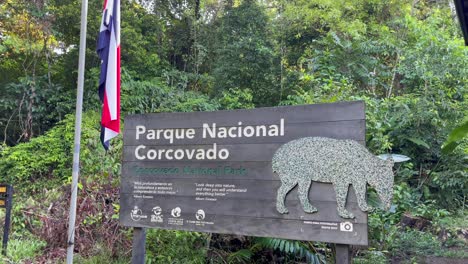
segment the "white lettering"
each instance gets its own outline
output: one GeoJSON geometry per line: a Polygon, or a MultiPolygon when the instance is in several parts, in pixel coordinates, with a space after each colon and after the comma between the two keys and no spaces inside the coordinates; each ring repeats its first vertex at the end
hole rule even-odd
{"type": "Polygon", "coordinates": [[[255,131],[255,129],[251,126],[246,126],[244,129],[244,136],[247,137],[252,137],[254,135],[255,131]]]}
{"type": "Polygon", "coordinates": [[[171,160],[179,160],[186,159],[190,160],[194,159],[201,160],[207,159],[212,160],[221,159],[223,160],[228,158],[230,153],[228,149],[218,149],[216,143],[214,143],[211,148],[205,149],[147,149],[147,147],[143,145],[136,147],[135,151],[135,155],[136,159],[141,160],[146,160],[144,159],[153,160],[164,160],[162,159],[171,160]]]}
{"type": "Polygon", "coordinates": [[[148,159],[149,159],[153,160],[157,158],[157,151],[153,149],[150,149],[147,153],[146,155],[148,159]]]}
{"type": "Polygon", "coordinates": [[[154,140],[155,138],[155,130],[149,130],[147,135],[146,138],[150,140],[154,140]]]}
{"type": "Polygon", "coordinates": [[[229,151],[226,149],[220,149],[220,151],[218,153],[219,158],[224,160],[228,158],[229,156],[229,151]]]}
{"type": "Polygon", "coordinates": [[[136,138],[138,141],[140,134],[144,134],[146,130],[146,127],[144,126],[136,126],[136,138]]]}
{"type": "Polygon", "coordinates": [[[284,118],[281,118],[280,123],[280,136],[284,136],[284,118]]]}
{"type": "Polygon", "coordinates": [[[226,138],[227,136],[227,128],[225,127],[220,127],[219,130],[218,134],[218,138],[226,138]]]}
{"type": "Polygon", "coordinates": [[[173,156],[168,156],[170,155],[168,154],[173,152],[173,149],[170,149],[166,150],[166,155],[165,153],[166,159],[171,160],[173,159],[173,156]]]}
{"type": "Polygon", "coordinates": [[[147,148],[143,145],[138,146],[135,150],[135,157],[140,160],[144,160],[145,158],[145,156],[140,156],[138,152],[140,149],[144,149],[147,148]]]}
{"type": "Polygon", "coordinates": [[[157,132],[157,139],[159,140],[161,137],[161,133],[165,132],[164,131],[164,129],[159,129],[155,132],[157,132]]]}
{"type": "Polygon", "coordinates": [[[272,137],[274,136],[278,136],[279,132],[278,131],[278,125],[270,125],[269,127],[268,136],[272,137]]]}
{"type": "Polygon", "coordinates": [[[184,137],[184,135],[185,129],[176,129],[175,132],[175,138],[178,139],[183,139],[184,137]]]}
{"type": "Polygon", "coordinates": [[[193,150],[190,150],[186,149],[187,158],[190,159],[192,159],[195,153],[195,152],[194,148],[193,150]]]}
{"type": "Polygon", "coordinates": [[[230,137],[235,138],[237,137],[235,133],[236,127],[231,127],[230,129],[229,127],[228,133],[230,137]]]}
{"type": "Polygon", "coordinates": [[[215,143],[214,142],[213,147],[213,148],[207,150],[209,151],[206,151],[206,155],[207,159],[216,159],[216,152],[217,144],[215,143]]]}
{"type": "Polygon", "coordinates": [[[197,150],[196,159],[199,160],[204,160],[205,158],[205,151],[203,149],[199,149],[197,150]]]}
{"type": "Polygon", "coordinates": [[[191,128],[187,130],[186,134],[187,138],[192,139],[193,139],[195,134],[195,130],[191,128]]]}
{"type": "Polygon", "coordinates": [[[261,136],[265,137],[266,135],[266,126],[262,125],[261,126],[257,126],[256,129],[256,137],[260,137],[261,136]]]}
{"type": "Polygon", "coordinates": [[[171,129],[166,129],[164,132],[164,137],[167,141],[168,139],[171,145],[173,142],[174,137],[173,130],[171,129]]]}
{"type": "Polygon", "coordinates": [[[208,137],[206,135],[207,131],[208,133],[209,134],[211,138],[216,138],[216,132],[215,134],[216,128],[216,123],[213,123],[212,126],[212,131],[210,128],[208,124],[204,123],[203,126],[203,138],[204,138],[208,137]]]}
{"type": "Polygon", "coordinates": [[[175,159],[180,160],[184,158],[184,151],[181,149],[176,149],[174,153],[175,159]]]}

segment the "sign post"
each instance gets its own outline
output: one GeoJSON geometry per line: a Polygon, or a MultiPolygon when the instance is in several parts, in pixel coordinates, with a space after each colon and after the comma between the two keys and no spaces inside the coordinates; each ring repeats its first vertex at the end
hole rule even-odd
{"type": "Polygon", "coordinates": [[[312,166],[306,159],[313,157],[322,158],[318,162],[330,167],[336,167],[337,173],[350,162],[340,164],[333,158],[343,152],[338,145],[342,142],[349,142],[353,148],[365,149],[365,114],[363,102],[344,102],[340,103],[277,107],[227,111],[133,115],[125,117],[124,143],[120,200],[120,223],[125,226],[135,227],[132,263],[144,263],[144,228],[155,228],[282,238],[299,240],[328,242],[337,244],[337,254],[342,255],[342,246],[347,247],[349,260],[349,245],[368,245],[367,211],[361,209],[367,205],[359,199],[364,195],[362,188],[350,187],[352,180],[341,181],[336,178],[324,177],[320,179],[310,178],[303,173],[300,179],[288,172],[300,167],[307,172],[312,166]],[[332,153],[318,154],[302,147],[312,144],[334,144],[338,146],[332,153]]]}
{"type": "Polygon", "coordinates": [[[144,264],[145,262],[146,248],[145,249],[146,241],[146,229],[144,228],[139,227],[135,227],[133,231],[132,252],[132,264],[144,264]]]}
{"type": "Polygon", "coordinates": [[[2,254],[6,256],[6,253],[9,236],[11,221],[11,215],[13,196],[13,186],[9,185],[0,184],[0,208],[5,208],[6,210],[4,228],[2,243],[2,254]]]}
{"type": "Polygon", "coordinates": [[[336,257],[335,262],[338,264],[350,264],[351,262],[351,256],[350,245],[340,244],[335,244],[335,253],[336,257]]]}

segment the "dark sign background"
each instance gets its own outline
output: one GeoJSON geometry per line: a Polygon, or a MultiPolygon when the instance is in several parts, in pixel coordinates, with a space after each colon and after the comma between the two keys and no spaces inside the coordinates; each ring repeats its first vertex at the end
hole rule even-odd
{"type": "Polygon", "coordinates": [[[329,242],[345,244],[368,245],[367,226],[367,214],[359,210],[354,191],[351,186],[348,196],[347,209],[357,217],[351,220],[343,219],[337,215],[335,193],[331,184],[314,182],[309,193],[310,202],[318,208],[318,212],[311,214],[305,213],[300,205],[297,195],[297,187],[287,195],[286,205],[290,213],[283,215],[276,211],[276,192],[280,185],[279,177],[272,172],[271,165],[272,156],[281,145],[297,138],[318,136],[342,139],[352,139],[364,144],[365,138],[365,115],[363,102],[343,102],[345,103],[324,104],[210,112],[148,114],[128,116],[125,120],[124,141],[124,159],[122,171],[120,221],[125,226],[158,228],[234,234],[329,242]],[[229,149],[230,156],[225,160],[138,160],[135,156],[135,148],[140,145],[145,145],[147,149],[171,148],[194,149],[210,149],[215,142],[219,148],[229,149]],[[270,137],[250,137],[215,139],[210,138],[202,139],[202,123],[216,123],[218,127],[238,126],[240,120],[243,126],[279,124],[281,118],[284,118],[284,136],[270,137]],[[148,140],[142,135],[136,140],[136,128],[142,124],[148,129],[179,128],[195,128],[195,135],[194,139],[177,139],[171,144],[166,140],[148,140]]]}

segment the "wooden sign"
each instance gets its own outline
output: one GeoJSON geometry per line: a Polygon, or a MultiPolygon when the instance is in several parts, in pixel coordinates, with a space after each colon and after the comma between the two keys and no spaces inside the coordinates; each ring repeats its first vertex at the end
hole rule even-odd
{"type": "Polygon", "coordinates": [[[13,186],[5,184],[0,184],[0,208],[5,208],[6,210],[5,215],[5,219],[3,227],[2,249],[1,253],[6,256],[7,244],[8,244],[10,229],[11,219],[11,215],[13,199],[13,186]]]}
{"type": "Polygon", "coordinates": [[[287,194],[285,204],[287,211],[278,212],[277,199],[281,181],[272,168],[272,159],[276,151],[283,145],[296,139],[307,137],[324,137],[338,139],[352,139],[364,145],[365,139],[365,115],[363,102],[343,102],[343,103],[291,106],[228,111],[134,115],[125,117],[123,168],[122,166],[120,222],[125,226],[170,229],[234,234],[361,245],[368,245],[367,214],[359,209],[353,188],[349,188],[345,209],[355,217],[347,219],[338,215],[336,197],[332,184],[313,182],[308,193],[309,201],[318,211],[306,212],[299,199],[297,186],[287,194]]]}
{"type": "Polygon", "coordinates": [[[7,203],[7,186],[5,185],[0,185],[0,208],[5,208],[7,203]]]}

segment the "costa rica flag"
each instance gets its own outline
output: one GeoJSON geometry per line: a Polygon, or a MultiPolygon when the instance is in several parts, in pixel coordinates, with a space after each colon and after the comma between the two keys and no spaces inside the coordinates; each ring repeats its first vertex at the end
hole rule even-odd
{"type": "Polygon", "coordinates": [[[97,46],[97,52],[101,60],[101,68],[99,84],[99,94],[102,105],[101,132],[101,142],[107,151],[109,147],[109,141],[120,133],[120,0],[104,0],[104,5],[97,46]]]}

